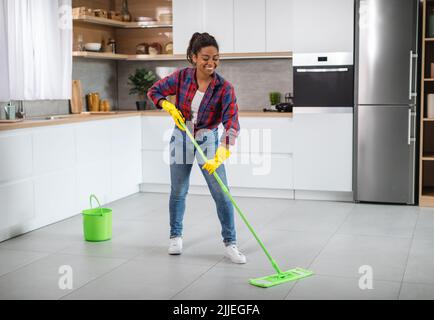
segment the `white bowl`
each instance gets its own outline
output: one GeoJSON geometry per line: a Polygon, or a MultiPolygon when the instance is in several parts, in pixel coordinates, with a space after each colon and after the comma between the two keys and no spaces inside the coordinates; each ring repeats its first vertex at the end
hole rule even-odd
{"type": "Polygon", "coordinates": [[[100,51],[101,49],[101,43],[86,43],[84,46],[86,50],[91,51],[100,51]]]}

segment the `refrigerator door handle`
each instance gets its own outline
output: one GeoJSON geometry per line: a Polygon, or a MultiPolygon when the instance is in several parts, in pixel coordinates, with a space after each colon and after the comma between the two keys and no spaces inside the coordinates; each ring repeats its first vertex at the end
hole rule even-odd
{"type": "Polygon", "coordinates": [[[415,138],[412,138],[411,135],[411,130],[413,122],[411,121],[413,116],[417,115],[416,114],[414,111],[413,113],[411,108],[409,108],[408,111],[408,145],[411,145],[412,142],[415,142],[415,138]]]}
{"type": "Polygon", "coordinates": [[[417,54],[415,54],[414,55],[413,50],[410,50],[409,58],[410,62],[409,67],[409,100],[410,100],[417,95],[416,93],[412,91],[413,83],[413,59],[417,58],[417,54]]]}

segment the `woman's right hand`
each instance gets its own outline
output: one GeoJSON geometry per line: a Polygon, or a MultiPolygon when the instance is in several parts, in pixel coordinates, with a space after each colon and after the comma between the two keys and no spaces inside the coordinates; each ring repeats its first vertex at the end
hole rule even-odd
{"type": "Polygon", "coordinates": [[[174,120],[175,123],[180,130],[185,131],[185,120],[180,110],[176,108],[176,106],[168,101],[164,99],[161,103],[161,107],[171,115],[174,120]]]}

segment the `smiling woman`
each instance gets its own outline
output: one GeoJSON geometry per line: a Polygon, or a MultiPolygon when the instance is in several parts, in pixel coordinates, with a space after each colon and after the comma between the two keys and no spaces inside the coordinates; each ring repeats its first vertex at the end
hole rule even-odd
{"type": "Polygon", "coordinates": [[[196,33],[192,36],[187,52],[187,59],[194,67],[179,70],[159,81],[148,91],[148,95],[157,107],[162,108],[171,114],[176,124],[170,142],[171,154],[170,170],[171,182],[171,192],[169,205],[170,219],[170,235],[169,254],[182,254],[182,244],[183,219],[190,175],[194,159],[197,154],[195,149],[187,140],[185,129],[185,120],[187,127],[193,127],[195,137],[210,160],[203,163],[203,159],[199,155],[198,163],[212,195],[216,203],[217,214],[221,224],[221,233],[225,247],[225,253],[233,263],[246,263],[246,257],[237,249],[233,206],[229,198],[222,190],[212,175],[215,171],[227,186],[226,172],[223,163],[230,155],[229,147],[234,144],[239,131],[238,112],[238,107],[233,86],[219,75],[215,71],[219,63],[219,48],[215,38],[207,33],[196,33]],[[176,95],[176,101],[175,105],[166,100],[166,96],[176,95]],[[218,136],[218,127],[222,123],[225,130],[219,140],[218,136]]]}

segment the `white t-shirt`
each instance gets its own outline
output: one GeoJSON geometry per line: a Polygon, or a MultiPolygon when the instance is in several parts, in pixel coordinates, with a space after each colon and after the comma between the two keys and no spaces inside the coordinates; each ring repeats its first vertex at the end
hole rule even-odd
{"type": "Polygon", "coordinates": [[[203,98],[205,93],[198,90],[197,90],[193,99],[191,105],[192,118],[193,124],[196,124],[198,113],[199,107],[203,98]]]}

